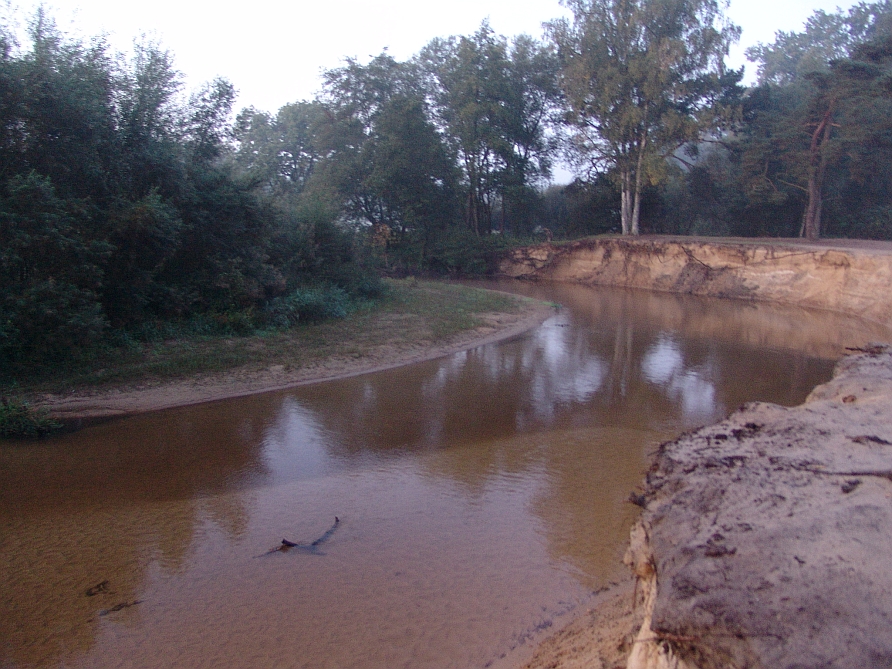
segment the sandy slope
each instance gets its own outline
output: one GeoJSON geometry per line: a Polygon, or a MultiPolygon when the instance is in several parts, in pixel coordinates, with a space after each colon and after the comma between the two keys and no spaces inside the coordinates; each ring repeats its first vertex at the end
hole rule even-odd
{"type": "Polygon", "coordinates": [[[644,236],[638,237],[594,237],[558,245],[546,244],[515,250],[499,265],[503,275],[520,278],[575,282],[590,285],[611,285],[660,291],[768,302],[835,311],[892,327],[892,300],[887,297],[892,280],[892,243],[879,241],[825,240],[818,242],[784,239],[751,239],[644,236]]]}

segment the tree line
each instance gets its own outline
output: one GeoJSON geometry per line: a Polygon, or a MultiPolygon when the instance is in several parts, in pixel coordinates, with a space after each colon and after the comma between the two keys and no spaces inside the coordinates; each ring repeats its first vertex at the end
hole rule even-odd
{"type": "Polygon", "coordinates": [[[773,43],[756,45],[747,54],[759,67],[759,84],[747,90],[723,61],[740,31],[726,20],[719,0],[565,0],[573,17],[547,23],[542,38],[497,36],[485,21],[472,35],[434,39],[412,58],[400,62],[385,52],[364,63],[352,58],[324,73],[317,98],[286,105],[274,113],[248,108],[233,114],[236,91],[222,78],[187,94],[170,52],[147,40],[137,41],[130,57],[115,53],[103,39],[79,40],[61,33],[42,9],[30,19],[26,44],[17,44],[14,25],[0,29],[0,369],[12,370],[69,361],[102,345],[127,346],[180,329],[224,334],[290,327],[301,321],[339,315],[382,292],[381,272],[484,273],[511,239],[569,237],[606,232],[892,238],[890,119],[892,32],[890,0],[857,5],[846,12],[815,12],[801,33],[778,33],[773,43]],[[558,160],[571,164],[579,177],[570,185],[549,183],[558,160]]]}

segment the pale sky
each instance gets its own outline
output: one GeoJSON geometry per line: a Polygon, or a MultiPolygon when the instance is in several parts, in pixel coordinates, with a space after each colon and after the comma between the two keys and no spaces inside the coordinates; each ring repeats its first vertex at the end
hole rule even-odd
{"type": "MultiPolygon", "coordinates": [[[[360,0],[260,0],[230,4],[191,0],[48,0],[44,3],[63,31],[87,37],[105,32],[116,49],[127,50],[137,36],[145,32],[174,54],[176,68],[183,72],[189,89],[222,75],[231,81],[239,91],[237,109],[250,105],[273,112],[286,103],[312,98],[320,86],[319,71],[338,66],[344,57],[355,57],[364,62],[386,48],[395,59],[406,60],[435,37],[472,34],[487,17],[496,33],[508,36],[524,33],[541,36],[541,23],[567,13],[557,0],[452,0],[444,4],[410,0],[380,0],[374,4],[360,0]]],[[[743,49],[753,43],[771,41],[776,30],[799,30],[814,9],[833,10],[836,6],[851,7],[851,0],[732,0],[727,15],[744,30],[741,41],[728,61],[735,67],[745,63],[743,49]]],[[[39,3],[33,0],[12,0],[12,6],[29,15],[39,3]]],[[[751,80],[755,66],[747,64],[747,79],[751,80]]]]}

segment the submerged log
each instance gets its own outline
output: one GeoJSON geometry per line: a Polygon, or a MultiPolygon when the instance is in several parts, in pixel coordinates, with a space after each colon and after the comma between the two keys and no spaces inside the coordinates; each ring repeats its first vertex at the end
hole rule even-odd
{"type": "Polygon", "coordinates": [[[313,553],[318,553],[318,547],[328,541],[337,529],[340,523],[340,519],[336,516],[333,524],[327,531],[318,538],[310,543],[294,542],[287,539],[283,538],[280,545],[257,557],[262,557],[277,552],[286,552],[293,548],[313,553]]]}

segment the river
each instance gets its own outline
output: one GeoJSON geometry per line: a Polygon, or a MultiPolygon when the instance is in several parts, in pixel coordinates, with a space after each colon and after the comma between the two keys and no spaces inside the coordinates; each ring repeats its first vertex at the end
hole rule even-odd
{"type": "Polygon", "coordinates": [[[747,400],[798,405],[815,385],[827,380],[842,348],[889,336],[882,329],[838,315],[754,304],[565,285],[499,284],[503,287],[563,305],[541,326],[519,337],[420,364],[295,389],[115,420],[34,444],[0,442],[0,667],[168,668],[173,667],[453,668],[486,667],[573,611],[622,574],[620,559],[637,508],[626,501],[646,470],[648,451],[684,430],[718,420],[747,400]],[[304,546],[273,552],[284,538],[304,546]]]}

